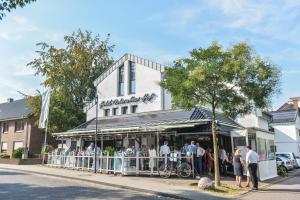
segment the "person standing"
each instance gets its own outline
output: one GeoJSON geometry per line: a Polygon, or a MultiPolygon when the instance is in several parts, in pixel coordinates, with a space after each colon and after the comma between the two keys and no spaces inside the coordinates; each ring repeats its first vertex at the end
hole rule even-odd
{"type": "Polygon", "coordinates": [[[196,155],[197,151],[197,148],[195,144],[195,141],[191,141],[191,143],[188,147],[188,153],[189,151],[192,155],[193,159],[193,163],[194,173],[197,174],[197,167],[196,169],[197,165],[197,159],[196,155]]]}
{"type": "Polygon", "coordinates": [[[252,181],[252,189],[257,190],[258,190],[258,180],[257,173],[259,157],[257,153],[256,152],[252,150],[251,146],[247,146],[246,150],[247,150],[246,158],[246,162],[252,181]]]}
{"type": "Polygon", "coordinates": [[[203,166],[202,162],[204,153],[205,155],[205,150],[201,147],[200,146],[200,145],[197,141],[196,145],[197,149],[196,154],[196,159],[197,161],[196,166],[198,174],[201,175],[203,174],[203,166]]]}
{"type": "Polygon", "coordinates": [[[243,159],[241,155],[241,150],[239,149],[237,149],[234,156],[233,161],[234,170],[234,174],[236,177],[236,186],[241,187],[242,187],[241,184],[242,179],[243,175],[243,169],[244,163],[243,159]]]}
{"type": "Polygon", "coordinates": [[[188,143],[185,143],[181,150],[181,154],[186,155],[187,155],[188,149],[188,143]]]}
{"type": "Polygon", "coordinates": [[[206,152],[206,167],[208,171],[208,175],[210,176],[213,174],[211,174],[213,167],[214,163],[214,159],[212,153],[212,151],[209,147],[206,152]]]}
{"type": "Polygon", "coordinates": [[[156,151],[153,144],[150,146],[149,152],[148,150],[149,158],[149,167],[151,171],[151,176],[153,176],[153,171],[155,170],[153,170],[155,166],[155,161],[156,155],[157,157],[156,151]]]}
{"type": "Polygon", "coordinates": [[[160,156],[163,157],[164,157],[164,163],[166,167],[167,165],[167,157],[170,153],[170,147],[168,145],[168,141],[164,141],[164,146],[163,144],[160,148],[160,156]]]}
{"type": "Polygon", "coordinates": [[[226,154],[226,152],[222,145],[219,145],[219,164],[220,174],[224,176],[227,176],[226,162],[228,162],[228,158],[226,154]]]}

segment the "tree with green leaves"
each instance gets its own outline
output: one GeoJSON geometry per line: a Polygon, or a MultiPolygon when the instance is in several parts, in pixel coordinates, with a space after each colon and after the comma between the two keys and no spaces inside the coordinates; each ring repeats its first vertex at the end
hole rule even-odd
{"type": "Polygon", "coordinates": [[[28,4],[37,0],[0,0],[0,20],[2,20],[5,15],[5,12],[11,12],[11,10],[16,9],[18,7],[23,7],[28,4]]]}
{"type": "MultiPolygon", "coordinates": [[[[78,30],[78,31],[69,36],[63,37],[66,44],[66,48],[57,48],[46,43],[38,43],[37,46],[41,48],[37,52],[39,56],[27,65],[34,69],[37,75],[44,77],[43,86],[52,88],[49,116],[49,125],[48,127],[49,133],[65,131],[85,121],[85,114],[83,110],[85,97],[92,99],[95,97],[96,91],[93,82],[98,77],[114,62],[110,55],[114,46],[109,44],[109,34],[105,40],[101,40],[99,35],[93,37],[92,32],[78,30]]],[[[39,116],[41,108],[41,97],[39,94],[35,97],[28,97],[28,102],[33,109],[35,116],[39,116]]]]}
{"type": "Polygon", "coordinates": [[[214,160],[215,176],[215,186],[220,186],[220,181],[217,141],[216,136],[216,110],[221,109],[225,115],[235,118],[238,114],[245,114],[250,112],[255,108],[265,108],[270,105],[272,96],[279,92],[280,72],[279,68],[268,60],[263,59],[257,55],[251,47],[245,43],[238,43],[229,48],[225,49],[215,41],[209,47],[195,49],[190,52],[190,57],[175,61],[174,67],[166,69],[164,79],[160,85],[171,93],[173,106],[187,109],[191,109],[196,106],[207,106],[211,108],[212,112],[211,127],[213,139],[214,160]]]}

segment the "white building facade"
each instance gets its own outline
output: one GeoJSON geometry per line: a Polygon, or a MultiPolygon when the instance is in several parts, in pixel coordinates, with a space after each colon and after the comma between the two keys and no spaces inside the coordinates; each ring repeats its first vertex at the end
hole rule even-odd
{"type": "Polygon", "coordinates": [[[277,152],[293,152],[295,155],[300,156],[300,113],[299,109],[300,101],[300,97],[296,97],[292,98],[282,106],[276,111],[270,113],[273,115],[273,119],[271,125],[274,129],[275,135],[275,140],[276,148],[277,152]]]}
{"type": "MultiPolygon", "coordinates": [[[[98,92],[99,100],[99,117],[105,117],[121,115],[125,115],[146,112],[165,110],[171,109],[171,96],[158,84],[162,79],[164,71],[166,66],[150,61],[140,57],[129,54],[125,54],[112,66],[97,79],[94,82],[98,92]]],[[[95,117],[96,116],[95,111],[96,105],[94,103],[87,105],[87,121],[95,117]]]]}

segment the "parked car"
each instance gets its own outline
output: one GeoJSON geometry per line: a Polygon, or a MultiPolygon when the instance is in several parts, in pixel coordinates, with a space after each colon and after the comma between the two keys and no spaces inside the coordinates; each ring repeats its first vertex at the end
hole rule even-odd
{"type": "Polygon", "coordinates": [[[287,171],[295,169],[294,168],[294,167],[291,160],[288,159],[284,157],[276,157],[276,162],[277,166],[281,165],[282,163],[283,165],[286,169],[287,171]]]}
{"type": "Polygon", "coordinates": [[[296,160],[296,157],[294,153],[292,152],[276,152],[276,157],[283,157],[288,159],[291,160],[292,164],[293,164],[294,168],[298,168],[299,166],[296,160]]]}
{"type": "Polygon", "coordinates": [[[299,168],[300,166],[300,157],[298,156],[296,156],[296,160],[298,165],[299,168]]]}

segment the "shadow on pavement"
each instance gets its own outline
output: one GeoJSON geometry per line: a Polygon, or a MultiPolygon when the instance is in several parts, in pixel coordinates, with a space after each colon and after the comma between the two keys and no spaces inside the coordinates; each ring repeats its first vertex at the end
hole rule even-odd
{"type": "Polygon", "coordinates": [[[0,176],[6,176],[21,175],[27,175],[27,174],[19,172],[11,171],[4,171],[0,170],[0,176]]]}
{"type": "Polygon", "coordinates": [[[62,200],[81,199],[85,200],[92,199],[120,199],[124,200],[131,199],[157,199],[158,197],[151,196],[145,195],[139,193],[131,192],[129,193],[123,190],[116,190],[106,189],[94,188],[75,186],[51,187],[42,187],[34,185],[30,185],[21,183],[12,183],[7,184],[0,184],[0,199],[11,200],[28,200],[45,199],[62,200]]]}

